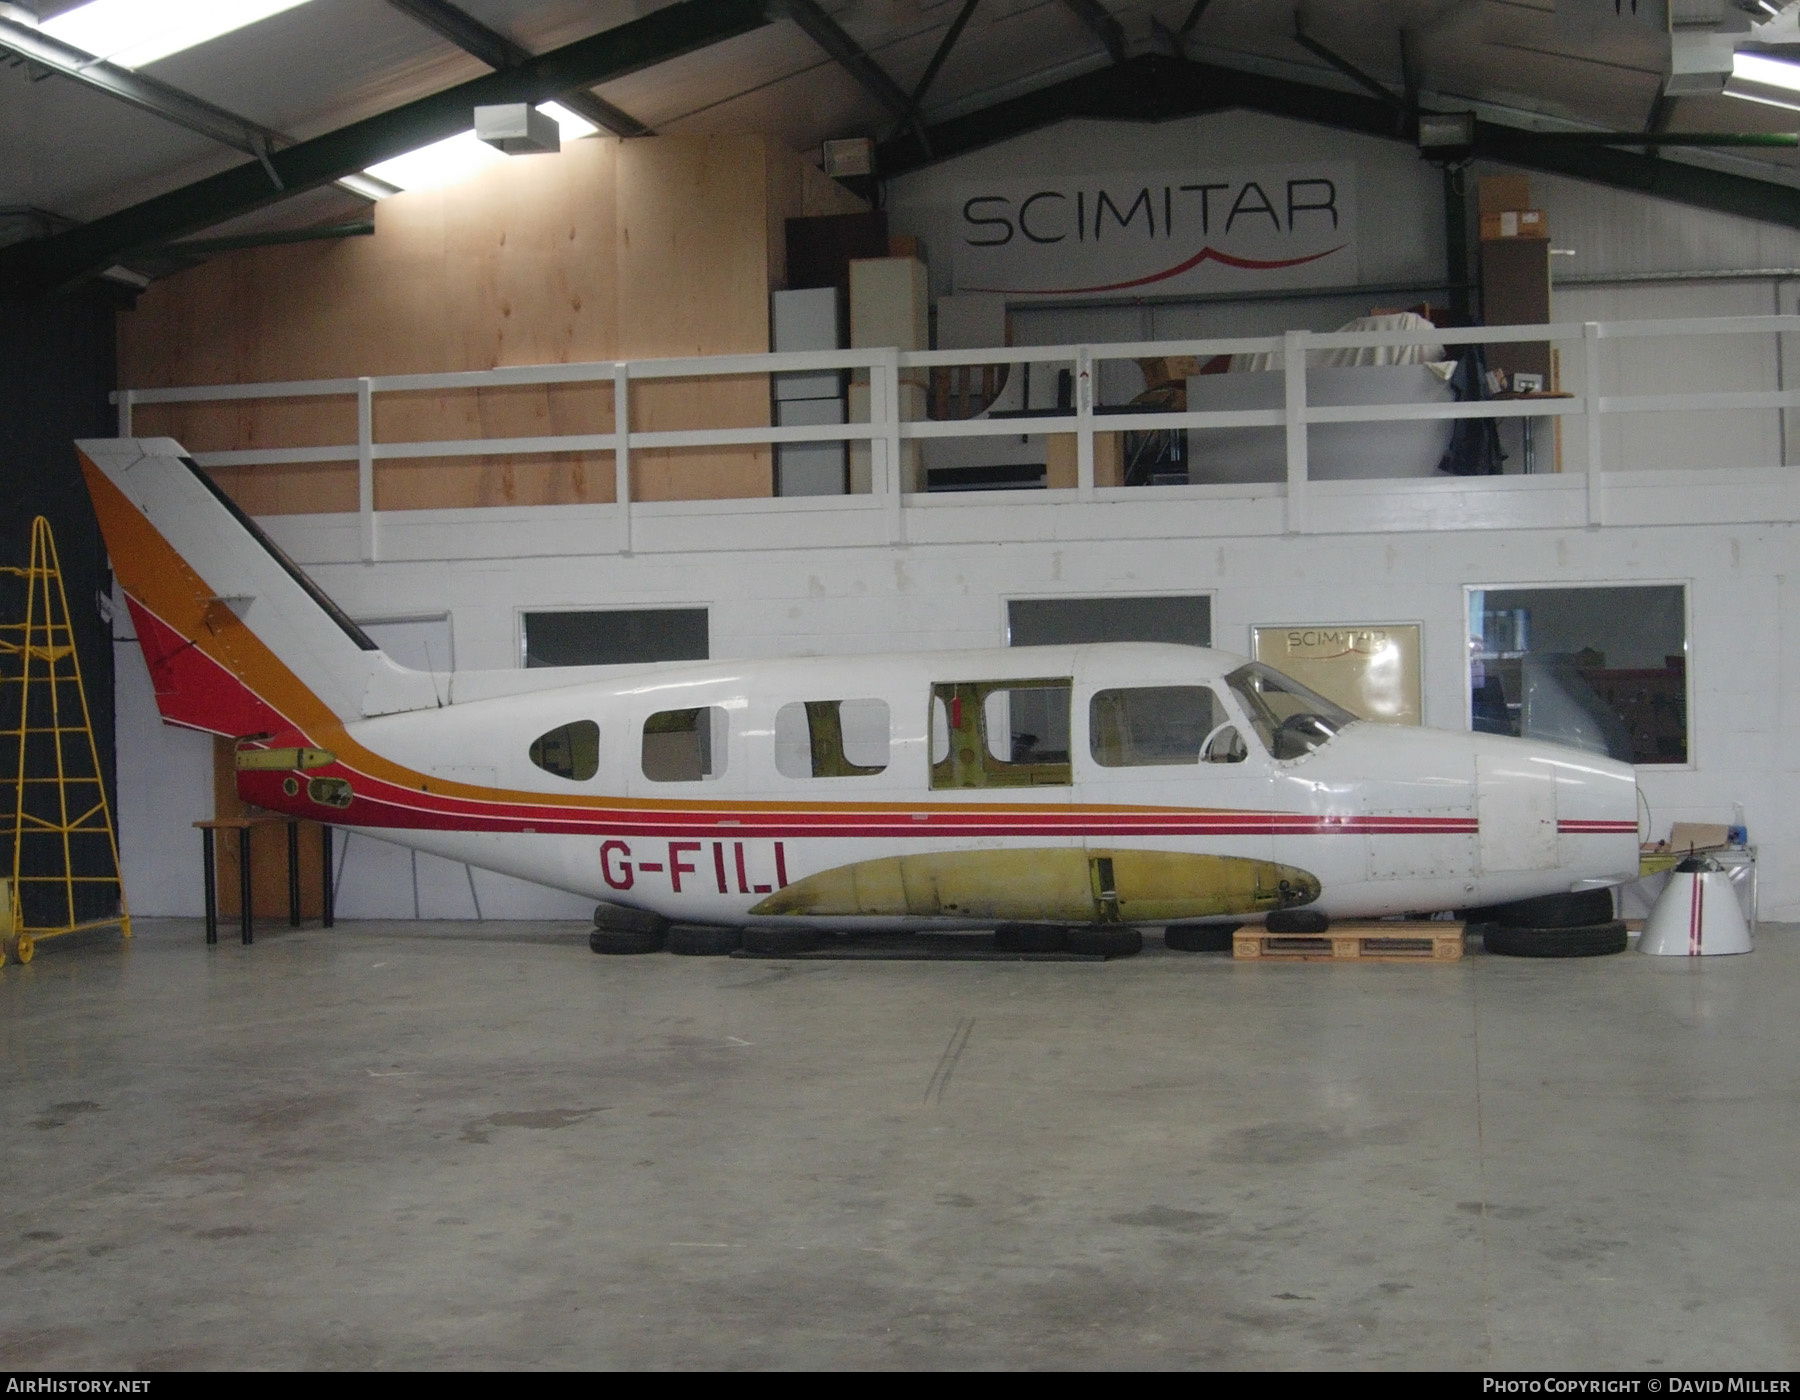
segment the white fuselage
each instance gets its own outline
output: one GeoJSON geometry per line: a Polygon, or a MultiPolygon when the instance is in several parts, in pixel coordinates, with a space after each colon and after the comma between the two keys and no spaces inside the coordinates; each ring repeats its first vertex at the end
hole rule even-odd
{"type": "MultiPolygon", "coordinates": [[[[547,885],[697,923],[813,922],[752,911],[774,891],[812,875],[894,856],[1009,849],[1174,851],[1269,861],[1311,872],[1322,891],[1312,906],[1335,918],[1439,910],[1612,885],[1637,873],[1636,783],[1630,766],[1571,749],[1517,739],[1363,722],[1347,726],[1314,751],[1279,760],[1225,679],[1245,658],[1189,646],[1108,645],[620,667],[583,682],[350,722],[345,732],[360,745],[422,778],[495,793],[488,815],[464,819],[393,808],[392,823],[357,825],[368,834],[547,885]],[[945,740],[934,732],[934,685],[1069,677],[1067,780],[1006,787],[950,787],[934,780],[945,740]],[[1097,756],[1095,693],[1137,688],[1206,686],[1244,741],[1234,762],[1102,763],[1097,756]],[[795,775],[793,736],[782,731],[784,707],[831,701],[884,702],[888,716],[884,767],[829,776],[795,775]],[[646,720],[689,708],[708,712],[708,776],[647,777],[646,720]],[[592,776],[559,777],[532,760],[534,739],[583,720],[599,728],[592,776]]],[[[834,918],[843,927],[943,927],[955,919],[890,914],[834,918]]],[[[480,689],[456,676],[452,694],[480,689]]]]}

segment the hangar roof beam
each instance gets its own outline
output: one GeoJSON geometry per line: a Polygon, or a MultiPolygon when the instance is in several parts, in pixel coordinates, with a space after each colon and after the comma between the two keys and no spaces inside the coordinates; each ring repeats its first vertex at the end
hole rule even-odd
{"type": "Polygon", "coordinates": [[[1099,0],[1062,0],[1067,8],[1100,39],[1115,64],[1122,63],[1128,58],[1124,32],[1119,23],[1099,0]]]}
{"type": "Polygon", "coordinates": [[[28,26],[0,16],[0,49],[39,67],[75,81],[213,140],[260,159],[266,150],[290,143],[290,138],[151,77],[111,64],[28,26]]]}
{"type": "Polygon", "coordinates": [[[898,122],[911,128],[929,155],[930,149],[926,134],[907,95],[880,65],[814,0],[771,0],[771,13],[789,18],[835,61],[848,72],[857,83],[898,122]]]}
{"type": "MultiPolygon", "coordinates": [[[[532,54],[505,35],[493,30],[446,0],[387,0],[390,5],[429,28],[459,48],[497,70],[515,69],[530,60],[532,54]]],[[[586,88],[577,88],[556,98],[565,108],[615,134],[630,137],[653,134],[649,127],[586,88]]]]}

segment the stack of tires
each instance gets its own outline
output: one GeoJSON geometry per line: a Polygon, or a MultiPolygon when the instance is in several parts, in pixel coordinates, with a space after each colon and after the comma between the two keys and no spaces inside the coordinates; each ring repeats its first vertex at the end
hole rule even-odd
{"type": "Polygon", "coordinates": [[[1466,911],[1468,932],[1481,932],[1485,950],[1491,954],[1516,957],[1561,958],[1600,956],[1624,952],[1628,946],[1625,922],[1614,917],[1612,890],[1602,889],[1569,894],[1547,896],[1466,911]]]}

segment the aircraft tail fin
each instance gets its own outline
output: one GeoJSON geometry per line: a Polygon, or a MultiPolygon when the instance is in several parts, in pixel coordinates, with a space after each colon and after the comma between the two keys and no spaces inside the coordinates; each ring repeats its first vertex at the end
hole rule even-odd
{"type": "Polygon", "coordinates": [[[165,438],[83,440],[76,447],[119,585],[127,600],[164,721],[232,737],[300,731],[312,735],[365,715],[434,706],[437,695],[429,675],[396,666],[173,441],[165,438]]]}

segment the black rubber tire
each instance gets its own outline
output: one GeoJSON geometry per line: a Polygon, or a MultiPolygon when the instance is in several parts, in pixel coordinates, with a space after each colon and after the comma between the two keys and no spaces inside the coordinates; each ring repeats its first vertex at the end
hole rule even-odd
{"type": "Polygon", "coordinates": [[[1005,924],[996,927],[993,932],[995,950],[1013,954],[1063,952],[1069,947],[1069,929],[1057,925],[1024,924],[1005,924]]]}
{"type": "Polygon", "coordinates": [[[741,931],[741,942],[744,952],[760,954],[786,954],[812,951],[821,945],[824,935],[819,931],[805,928],[772,927],[768,928],[747,928],[741,931]]]}
{"type": "Polygon", "coordinates": [[[1504,927],[1543,929],[1587,927],[1611,921],[1615,918],[1612,889],[1605,889],[1542,896],[1469,912],[1471,919],[1492,922],[1504,927]]]}
{"type": "Polygon", "coordinates": [[[1554,927],[1536,928],[1489,925],[1482,936],[1487,953],[1513,957],[1558,958],[1592,957],[1623,953],[1628,945],[1626,924],[1619,919],[1580,927],[1554,927]]]}
{"type": "Polygon", "coordinates": [[[1208,925],[1175,926],[1164,928],[1164,947],[1174,951],[1194,953],[1229,953],[1233,951],[1233,935],[1240,924],[1208,925]]]}
{"type": "Polygon", "coordinates": [[[670,926],[669,920],[652,912],[609,903],[600,903],[595,907],[594,918],[596,929],[610,933],[631,933],[664,935],[670,926]]]}
{"type": "Polygon", "coordinates": [[[742,947],[742,930],[733,927],[705,926],[675,923],[670,925],[666,938],[666,949],[670,954],[684,956],[726,956],[742,947]]]}
{"type": "Polygon", "coordinates": [[[1143,948],[1142,931],[1134,927],[1096,927],[1092,928],[1073,928],[1068,931],[1066,945],[1070,953],[1084,955],[1098,955],[1110,958],[1137,955],[1143,948]]]}
{"type": "Polygon", "coordinates": [[[1326,932],[1329,927],[1329,918],[1322,912],[1310,909],[1285,909],[1271,912],[1267,917],[1265,926],[1269,933],[1318,934],[1326,932]]]}
{"type": "Polygon", "coordinates": [[[589,945],[593,953],[607,955],[623,955],[653,953],[661,951],[665,942],[661,932],[623,931],[597,929],[590,934],[589,945]]]}

